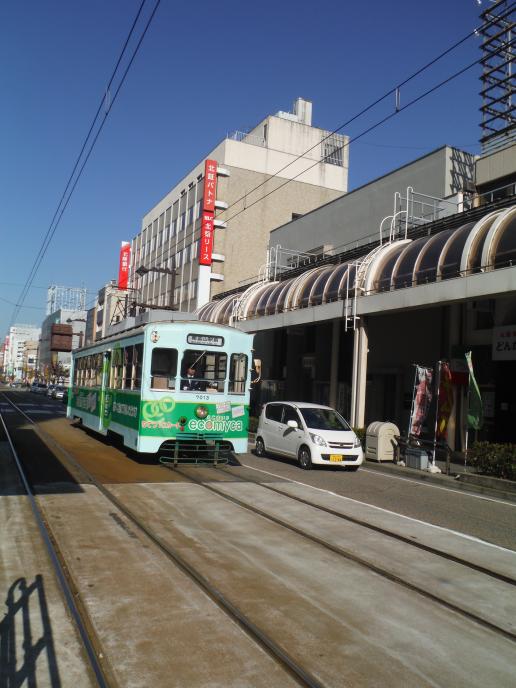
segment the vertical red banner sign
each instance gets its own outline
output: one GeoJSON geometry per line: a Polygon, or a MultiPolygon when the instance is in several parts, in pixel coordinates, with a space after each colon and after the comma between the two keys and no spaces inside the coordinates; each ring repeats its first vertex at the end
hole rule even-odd
{"type": "Polygon", "coordinates": [[[199,265],[211,265],[212,261],[214,222],[214,217],[216,194],[217,172],[217,162],[213,160],[205,160],[204,191],[201,225],[201,235],[200,239],[199,260],[199,265]]]}
{"type": "Polygon", "coordinates": [[[214,212],[204,211],[202,215],[201,226],[201,232],[199,254],[199,265],[211,265],[212,261],[214,222],[214,212]]]}
{"type": "Polygon", "coordinates": [[[215,208],[217,175],[217,162],[209,159],[205,161],[204,189],[203,206],[203,210],[214,212],[215,208]]]}
{"type": "Polygon", "coordinates": [[[121,289],[126,289],[128,286],[128,282],[130,259],[130,255],[131,247],[129,242],[122,242],[121,244],[119,266],[118,287],[121,289]]]}

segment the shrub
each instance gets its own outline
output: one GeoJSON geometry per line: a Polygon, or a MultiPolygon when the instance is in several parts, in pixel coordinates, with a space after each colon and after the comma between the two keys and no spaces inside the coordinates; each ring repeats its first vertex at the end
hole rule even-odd
{"type": "Polygon", "coordinates": [[[353,430],[360,441],[363,449],[365,446],[366,432],[366,428],[364,427],[359,428],[355,427],[354,426],[353,430]]]}
{"type": "Polygon", "coordinates": [[[497,444],[486,442],[476,442],[468,451],[468,460],[470,464],[483,474],[511,480],[516,480],[516,445],[512,444],[497,444]]]}

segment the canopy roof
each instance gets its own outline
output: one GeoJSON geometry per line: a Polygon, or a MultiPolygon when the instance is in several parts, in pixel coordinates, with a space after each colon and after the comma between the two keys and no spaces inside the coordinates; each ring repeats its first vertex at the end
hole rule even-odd
{"type": "Polygon", "coordinates": [[[224,324],[231,323],[235,319],[250,319],[323,304],[360,295],[403,289],[516,265],[516,205],[505,209],[491,212],[476,222],[470,222],[455,229],[412,240],[399,240],[379,246],[357,261],[313,268],[295,277],[278,282],[261,282],[253,285],[241,294],[232,294],[204,305],[197,312],[199,319],[224,324]]]}

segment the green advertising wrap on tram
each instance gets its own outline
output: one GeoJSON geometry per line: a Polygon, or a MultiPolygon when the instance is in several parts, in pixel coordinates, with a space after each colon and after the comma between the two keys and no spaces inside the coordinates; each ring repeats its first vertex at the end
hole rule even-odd
{"type": "Polygon", "coordinates": [[[67,412],[68,418],[80,418],[83,425],[104,435],[112,433],[122,436],[125,446],[142,453],[171,453],[177,445],[182,447],[220,444],[236,453],[244,453],[247,449],[252,358],[252,336],[230,327],[195,321],[154,322],[130,329],[74,352],[67,412]]]}

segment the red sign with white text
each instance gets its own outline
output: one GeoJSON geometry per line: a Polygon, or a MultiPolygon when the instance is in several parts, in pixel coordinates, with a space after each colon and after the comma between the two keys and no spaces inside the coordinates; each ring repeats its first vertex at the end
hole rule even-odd
{"type": "Polygon", "coordinates": [[[217,161],[207,159],[205,162],[204,189],[203,210],[207,211],[214,212],[215,208],[216,193],[217,175],[217,161]]]}
{"type": "Polygon", "coordinates": [[[201,226],[200,246],[199,251],[199,265],[211,265],[212,261],[213,240],[214,228],[214,212],[204,211],[202,215],[201,226]]]}
{"type": "Polygon", "coordinates": [[[131,247],[129,242],[122,242],[120,252],[120,253],[118,284],[119,289],[126,289],[128,286],[128,282],[130,259],[130,255],[131,247]]]}

